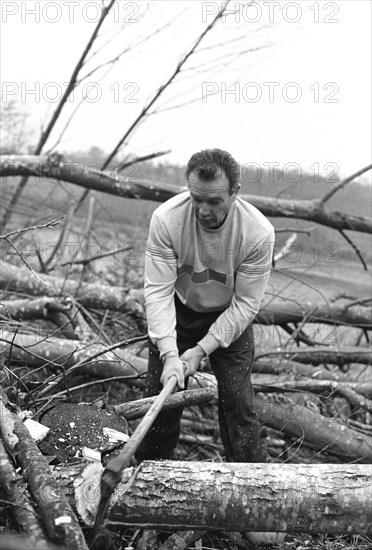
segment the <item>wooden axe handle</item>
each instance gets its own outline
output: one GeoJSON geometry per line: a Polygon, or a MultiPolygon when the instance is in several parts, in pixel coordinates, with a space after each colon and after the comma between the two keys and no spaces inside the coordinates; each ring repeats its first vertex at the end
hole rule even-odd
{"type": "Polygon", "coordinates": [[[113,458],[106,466],[105,471],[110,471],[115,477],[120,475],[119,482],[123,471],[128,465],[130,460],[135,453],[141,443],[158,415],[162,408],[166,399],[170,396],[177,384],[177,380],[176,376],[171,376],[154,402],[133,433],[130,439],[125,445],[123,451],[118,456],[113,458]]]}

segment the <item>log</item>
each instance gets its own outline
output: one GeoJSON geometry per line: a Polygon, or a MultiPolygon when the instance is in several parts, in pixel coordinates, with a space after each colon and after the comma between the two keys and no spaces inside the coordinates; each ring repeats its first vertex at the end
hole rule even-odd
{"type": "Polygon", "coordinates": [[[368,464],[372,463],[372,437],[356,432],[333,418],[328,418],[322,415],[316,410],[311,410],[293,402],[279,404],[256,397],[254,402],[260,422],[275,429],[285,433],[316,450],[335,455],[346,461],[356,461],[368,464]]]}
{"type": "Polygon", "coordinates": [[[132,354],[126,349],[117,349],[113,351],[107,351],[107,346],[99,343],[69,340],[60,338],[45,338],[43,334],[15,332],[0,329],[0,340],[4,343],[3,348],[6,355],[11,357],[11,362],[26,364],[33,369],[45,365],[57,366],[62,364],[66,368],[70,368],[80,362],[88,362],[96,353],[102,354],[88,364],[82,364],[79,372],[99,377],[125,376],[132,377],[143,375],[147,370],[147,361],[132,354]]]}
{"type": "MultiPolygon", "coordinates": [[[[37,550],[38,548],[35,543],[32,537],[28,537],[17,535],[0,535],[0,546],[1,550],[37,550]]],[[[67,548],[59,545],[57,546],[51,543],[46,543],[42,550],[70,550],[67,548]]]]}
{"type": "MultiPolygon", "coordinates": [[[[170,529],[191,529],[242,531],[254,531],[326,534],[372,534],[372,528],[372,472],[370,467],[358,464],[343,465],[323,464],[316,465],[223,463],[173,461],[145,461],[133,472],[132,468],[125,470],[123,477],[112,498],[108,518],[111,526],[135,526],[143,528],[170,529]]],[[[81,517],[88,525],[92,525],[99,498],[99,485],[102,469],[101,465],[84,467],[80,466],[58,466],[54,472],[56,477],[64,486],[65,490],[77,504],[81,517]]]]}
{"type": "Polygon", "coordinates": [[[299,363],[315,365],[325,364],[327,363],[341,366],[346,364],[357,363],[369,365],[372,364],[372,349],[369,347],[358,347],[346,346],[341,348],[339,347],[330,346],[326,348],[313,346],[309,349],[299,348],[292,350],[279,350],[267,351],[258,357],[280,356],[286,359],[294,360],[299,363]]]}
{"type": "Polygon", "coordinates": [[[285,359],[282,355],[278,357],[274,355],[267,357],[260,356],[258,351],[253,367],[253,372],[277,375],[284,374],[292,375],[296,379],[307,377],[317,380],[321,380],[350,381],[350,373],[348,373],[348,377],[346,378],[344,373],[338,369],[333,371],[326,369],[322,366],[315,368],[309,364],[300,363],[292,360],[285,359]]]}
{"type": "Polygon", "coordinates": [[[13,458],[18,460],[22,468],[22,472],[29,486],[31,492],[37,504],[50,540],[55,543],[64,545],[72,550],[88,550],[83,534],[75,515],[52,474],[46,460],[39,450],[20,418],[6,406],[8,402],[5,393],[0,389],[0,432],[6,446],[13,458]]]}
{"type": "MultiPolygon", "coordinates": [[[[1,155],[0,160],[0,176],[35,176],[66,181],[79,186],[122,197],[151,200],[163,202],[186,189],[174,185],[160,184],[145,180],[140,181],[118,175],[114,177],[107,172],[101,171],[76,162],[66,161],[62,155],[55,154],[50,156],[18,155],[1,155]]],[[[249,195],[240,196],[255,206],[266,216],[302,219],[337,229],[372,233],[372,222],[370,218],[342,213],[338,211],[330,211],[321,200],[297,200],[279,199],[249,195]]]]}
{"type": "Polygon", "coordinates": [[[19,267],[10,264],[6,262],[0,261],[0,269],[1,273],[0,288],[3,290],[26,293],[35,296],[44,296],[51,297],[65,295],[71,295],[84,306],[88,308],[93,308],[123,311],[130,311],[140,316],[144,316],[144,308],[137,299],[137,293],[123,287],[117,287],[95,283],[81,283],[76,280],[53,276],[39,273],[40,280],[33,276],[27,268],[19,267]],[[41,283],[42,279],[46,284],[41,283]]]}
{"type": "MultiPolygon", "coordinates": [[[[216,389],[210,388],[203,388],[199,389],[182,391],[168,397],[161,410],[172,410],[176,408],[204,404],[213,401],[217,395],[216,389]]],[[[128,420],[136,419],[144,416],[156,399],[156,396],[132,401],[131,402],[114,405],[113,407],[116,412],[122,415],[128,420]]]]}
{"type": "Polygon", "coordinates": [[[63,312],[65,313],[71,311],[73,305],[72,301],[67,298],[51,297],[44,297],[33,299],[6,300],[2,300],[0,304],[0,313],[10,319],[15,320],[20,320],[32,318],[48,318],[49,314],[53,312],[63,312]]]}
{"type": "MultiPolygon", "coordinates": [[[[279,405],[261,400],[257,401],[260,422],[272,427],[283,431],[296,438],[304,438],[305,443],[320,451],[325,450],[330,453],[348,460],[358,460],[364,462],[372,461],[372,438],[363,437],[331,418],[326,418],[318,413],[291,403],[287,405],[279,405]]],[[[14,333],[8,333],[4,331],[0,339],[7,342],[5,347],[8,354],[13,341],[12,356],[38,367],[51,359],[71,367],[77,361],[88,360],[94,351],[106,349],[101,345],[95,344],[84,349],[85,343],[59,339],[52,343],[47,340],[35,344],[34,336],[17,334],[14,338],[14,333]],[[18,347],[19,337],[23,339],[22,348],[18,347]],[[23,346],[27,345],[33,345],[27,349],[23,346]]],[[[95,359],[92,364],[81,365],[82,371],[103,378],[109,376],[122,375],[130,377],[144,375],[147,369],[147,360],[131,355],[127,350],[120,350],[119,358],[112,355],[118,351],[104,353],[101,358],[95,359]]],[[[191,377],[189,388],[195,389],[208,386],[215,388],[214,376],[207,373],[197,373],[196,377],[191,377]]],[[[54,387],[50,385],[48,392],[54,387]]]]}
{"type": "Polygon", "coordinates": [[[364,382],[353,382],[346,380],[341,381],[329,380],[320,380],[309,378],[304,378],[297,380],[289,378],[288,375],[279,375],[275,376],[255,374],[253,372],[252,379],[253,385],[256,391],[265,392],[296,390],[317,393],[329,392],[334,393],[338,393],[347,397],[346,393],[350,391],[357,396],[350,396],[358,400],[352,403],[367,409],[362,404],[364,398],[361,396],[372,397],[372,381],[364,382]]]}

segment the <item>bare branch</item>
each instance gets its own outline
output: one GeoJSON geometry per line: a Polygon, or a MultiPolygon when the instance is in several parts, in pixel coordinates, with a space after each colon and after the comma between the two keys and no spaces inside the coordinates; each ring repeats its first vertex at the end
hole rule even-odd
{"type": "Polygon", "coordinates": [[[169,154],[172,150],[168,150],[164,151],[156,152],[140,157],[136,157],[133,159],[129,161],[122,161],[124,162],[118,164],[117,169],[118,173],[119,172],[130,166],[156,158],[169,154]]]}
{"type": "Polygon", "coordinates": [[[143,108],[142,110],[119,141],[105,161],[102,167],[104,171],[116,155],[129,136],[142,119],[146,117],[151,108],[158,99],[174,80],[190,57],[191,57],[202,41],[208,33],[215,25],[225,12],[230,1],[228,0],[213,20],[200,35],[192,46],[179,62],[171,75],[159,88],[143,108]]]}
{"type": "Polygon", "coordinates": [[[34,270],[27,261],[22,254],[15,245],[9,238],[5,237],[6,242],[8,242],[15,251],[22,261],[35,277],[43,284],[47,286],[49,284],[41,279],[41,278],[34,270]]]}
{"type": "MultiPolygon", "coordinates": [[[[152,181],[127,178],[118,175],[114,176],[108,172],[94,169],[75,162],[71,163],[64,160],[62,156],[55,154],[51,157],[26,155],[6,155],[0,156],[0,176],[29,175],[36,175],[70,182],[88,189],[93,189],[110,194],[130,198],[137,198],[162,202],[187,189],[172,184],[159,184],[152,181]]],[[[278,199],[253,195],[241,195],[242,200],[246,200],[256,207],[267,217],[279,217],[306,220],[336,229],[351,230],[367,233],[372,233],[372,218],[347,214],[337,211],[327,210],[319,200],[300,200],[278,199]]]]}
{"type": "Polygon", "coordinates": [[[324,204],[326,202],[337,192],[346,185],[364,173],[372,169],[372,165],[369,165],[356,172],[339,183],[323,196],[320,200],[320,202],[324,204]]]}
{"type": "MultiPolygon", "coordinates": [[[[39,155],[57,121],[66,102],[76,85],[78,75],[83,66],[87,56],[94,42],[105,19],[115,2],[115,0],[111,0],[107,7],[103,7],[101,16],[83,52],[76,65],[69,80],[69,83],[61,99],[46,128],[43,132],[35,149],[34,154],[39,155]]],[[[11,215],[12,211],[28,181],[28,177],[24,176],[21,180],[13,196],[0,224],[0,231],[4,228],[8,222],[11,215]]]]}

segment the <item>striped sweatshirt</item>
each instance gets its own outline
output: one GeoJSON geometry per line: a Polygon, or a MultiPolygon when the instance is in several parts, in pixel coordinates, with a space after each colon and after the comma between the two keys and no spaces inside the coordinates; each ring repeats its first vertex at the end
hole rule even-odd
{"type": "Polygon", "coordinates": [[[174,294],[189,308],[197,312],[221,312],[205,337],[198,342],[208,356],[219,347],[227,347],[240,336],[257,314],[270,274],[274,241],[274,229],[268,219],[252,205],[238,197],[233,203],[222,226],[217,229],[209,229],[202,226],[195,217],[188,190],[179,194],[162,204],[155,210],[151,219],[145,259],[145,300],[149,337],[157,346],[161,355],[177,348],[176,337],[176,317],[174,294]]]}

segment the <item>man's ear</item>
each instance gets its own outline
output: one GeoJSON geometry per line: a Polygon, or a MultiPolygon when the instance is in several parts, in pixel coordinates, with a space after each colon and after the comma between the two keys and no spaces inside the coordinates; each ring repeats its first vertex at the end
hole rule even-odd
{"type": "Polygon", "coordinates": [[[235,188],[234,192],[237,197],[237,195],[241,187],[241,184],[239,183],[237,183],[235,187],[235,188]]]}

